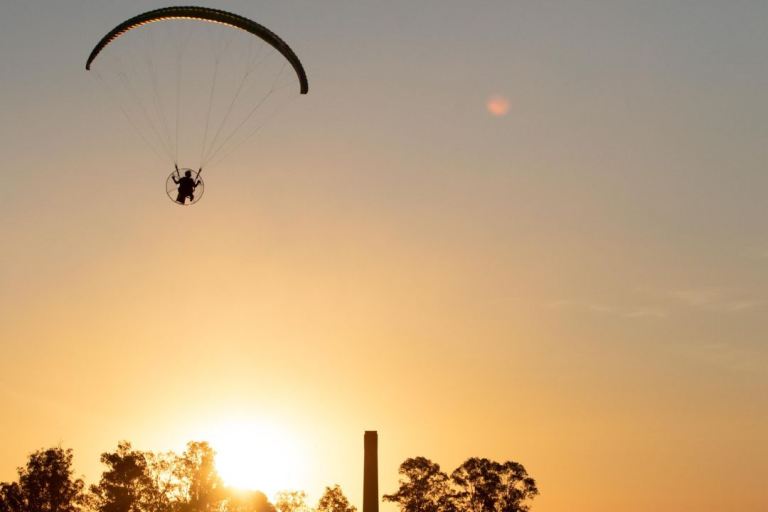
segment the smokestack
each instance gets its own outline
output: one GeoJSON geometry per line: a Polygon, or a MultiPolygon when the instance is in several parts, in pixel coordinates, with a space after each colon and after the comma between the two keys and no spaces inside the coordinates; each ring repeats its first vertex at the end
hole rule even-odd
{"type": "Polygon", "coordinates": [[[364,435],[364,467],[363,512],[379,512],[378,483],[377,437],[377,431],[366,431],[364,435]]]}

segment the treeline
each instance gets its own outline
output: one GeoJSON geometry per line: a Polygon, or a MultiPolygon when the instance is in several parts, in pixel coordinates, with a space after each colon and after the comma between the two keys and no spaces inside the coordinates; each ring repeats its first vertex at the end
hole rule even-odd
{"type": "MultiPolygon", "coordinates": [[[[168,452],[160,453],[134,450],[129,442],[120,442],[114,452],[103,453],[100,459],[105,468],[98,483],[87,487],[82,478],[76,478],[72,468],[73,451],[59,447],[36,451],[29,456],[26,466],[18,468],[18,481],[0,483],[0,512],[356,512],[338,485],[327,487],[315,508],[308,505],[303,491],[286,491],[278,494],[273,504],[262,492],[240,490],[225,486],[215,469],[215,451],[206,442],[190,442],[183,453],[168,452]]],[[[539,493],[536,484],[520,463],[510,462],[501,463],[479,458],[470,458],[449,475],[441,471],[439,465],[423,457],[406,459],[400,467],[400,480],[397,492],[383,496],[384,500],[396,503],[402,512],[524,512],[529,510],[529,501],[539,493]]]]}
{"type": "MultiPolygon", "coordinates": [[[[103,453],[100,460],[106,466],[98,483],[87,488],[82,478],[76,478],[72,468],[73,451],[59,447],[36,451],[29,456],[26,466],[18,468],[18,481],[0,483],[0,512],[309,512],[312,508],[305,503],[306,494],[301,491],[286,491],[278,494],[274,504],[262,492],[240,490],[225,486],[215,469],[215,451],[206,442],[190,442],[183,453],[168,452],[162,453],[134,450],[129,442],[121,442],[114,452],[103,453]]],[[[318,512],[355,512],[339,486],[335,485],[327,488],[314,510],[318,512]]]]}
{"type": "Polygon", "coordinates": [[[523,465],[512,461],[501,463],[484,458],[470,458],[448,475],[441,470],[439,465],[423,457],[408,458],[399,468],[400,479],[398,492],[383,496],[384,500],[397,503],[402,512],[526,512],[531,507],[529,503],[539,492],[534,479],[529,476],[523,465]]]}

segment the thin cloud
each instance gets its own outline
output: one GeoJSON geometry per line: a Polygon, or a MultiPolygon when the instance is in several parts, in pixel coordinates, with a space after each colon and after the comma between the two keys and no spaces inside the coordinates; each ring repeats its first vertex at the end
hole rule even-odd
{"type": "Polygon", "coordinates": [[[550,308],[567,309],[588,313],[632,319],[667,318],[667,312],[661,308],[651,307],[622,307],[593,302],[568,300],[562,300],[553,302],[548,305],[550,308]]]}
{"type": "Polygon", "coordinates": [[[762,305],[762,301],[747,298],[735,297],[731,294],[718,288],[694,288],[690,289],[674,290],[668,292],[669,296],[679,302],[691,308],[710,311],[727,312],[740,312],[758,309],[762,305]]]}
{"type": "Polygon", "coordinates": [[[661,309],[655,308],[651,308],[647,309],[639,309],[627,312],[626,315],[629,318],[664,318],[668,316],[667,312],[661,309]]]}

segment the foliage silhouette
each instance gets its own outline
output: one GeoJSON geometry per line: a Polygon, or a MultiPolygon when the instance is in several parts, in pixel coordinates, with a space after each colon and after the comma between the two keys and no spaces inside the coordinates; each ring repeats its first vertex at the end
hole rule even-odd
{"type": "Polygon", "coordinates": [[[215,451],[205,442],[189,442],[185,451],[176,462],[174,476],[181,484],[183,494],[178,506],[178,512],[214,512],[219,510],[226,499],[226,494],[223,483],[215,468],[215,451]]]}
{"type": "Polygon", "coordinates": [[[439,465],[423,457],[417,457],[408,459],[401,464],[399,472],[402,477],[400,481],[400,487],[396,493],[383,496],[384,501],[397,502],[403,512],[451,512],[453,507],[452,492],[450,485],[449,477],[441,471],[439,465]]]}
{"type": "Polygon", "coordinates": [[[132,450],[130,443],[123,441],[118,444],[117,450],[111,453],[107,452],[101,455],[101,462],[109,468],[102,473],[99,485],[91,485],[92,503],[97,512],[152,512],[156,511],[155,505],[153,484],[146,458],[144,453],[132,450]]]}
{"type": "MultiPolygon", "coordinates": [[[[226,487],[215,469],[215,451],[206,442],[190,442],[182,454],[171,452],[157,453],[134,450],[128,441],[120,441],[114,451],[103,453],[100,458],[105,467],[98,484],[92,485],[86,494],[83,479],[72,479],[72,450],[59,448],[41,450],[30,455],[26,467],[18,468],[19,482],[0,482],[0,512],[278,512],[308,512],[312,510],[306,503],[306,494],[302,491],[284,491],[278,494],[277,507],[270,502],[265,494],[259,491],[243,490],[226,487]]],[[[338,486],[326,487],[318,505],[318,512],[356,512],[338,486]]]]}
{"type": "Polygon", "coordinates": [[[77,512],[83,509],[87,503],[83,480],[73,478],[72,464],[73,450],[57,447],[35,452],[29,456],[26,466],[18,468],[18,482],[0,483],[0,512],[77,512]]]}
{"type": "Polygon", "coordinates": [[[276,512],[275,506],[269,502],[265,494],[258,491],[251,491],[229,490],[226,505],[226,512],[276,512]]]}
{"type": "Polygon", "coordinates": [[[332,487],[326,487],[324,492],[320,499],[316,508],[316,512],[356,512],[357,508],[351,505],[338,484],[337,484],[332,487]]]}
{"type": "MultiPolygon", "coordinates": [[[[100,458],[105,467],[98,484],[92,485],[86,494],[83,480],[72,478],[72,450],[59,448],[38,451],[30,455],[26,467],[18,469],[19,481],[0,483],[0,512],[278,512],[263,492],[225,487],[215,468],[213,449],[206,442],[190,442],[182,454],[171,452],[157,453],[134,450],[128,441],[120,441],[114,451],[103,453],[100,458]]],[[[295,491],[284,495],[295,512],[309,512],[304,501],[306,494],[295,491]]]]}
{"type": "Polygon", "coordinates": [[[277,512],[262,492],[233,489],[224,486],[215,468],[215,452],[206,442],[189,442],[184,453],[179,455],[173,452],[158,453],[135,451],[128,442],[120,442],[115,452],[102,454],[101,461],[108,467],[103,473],[99,484],[91,487],[93,508],[97,512],[277,512]]]}
{"type": "Polygon", "coordinates": [[[439,465],[423,457],[408,459],[401,464],[399,471],[401,477],[397,493],[383,496],[383,500],[397,503],[402,512],[525,512],[530,509],[529,503],[539,492],[534,479],[530,477],[522,465],[512,461],[501,463],[482,458],[470,458],[448,476],[440,470],[439,465]]]}
{"type": "Polygon", "coordinates": [[[275,502],[275,507],[278,512],[309,512],[310,508],[306,503],[306,493],[303,491],[298,491],[293,490],[289,491],[282,491],[277,494],[275,502]]]}
{"type": "Polygon", "coordinates": [[[460,510],[470,510],[474,512],[524,512],[530,508],[524,503],[538,495],[538,489],[534,479],[529,476],[522,464],[511,461],[500,463],[484,458],[470,458],[452,473],[451,479],[458,492],[454,498],[460,510]]]}

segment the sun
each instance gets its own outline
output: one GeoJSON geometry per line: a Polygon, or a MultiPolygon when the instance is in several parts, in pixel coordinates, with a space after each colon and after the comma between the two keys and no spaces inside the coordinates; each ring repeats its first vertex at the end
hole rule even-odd
{"type": "Polygon", "coordinates": [[[306,467],[299,444],[287,430],[267,423],[251,422],[232,422],[211,428],[207,436],[207,440],[216,452],[216,467],[225,484],[236,488],[262,491],[271,499],[279,490],[294,489],[302,482],[306,467]]]}

